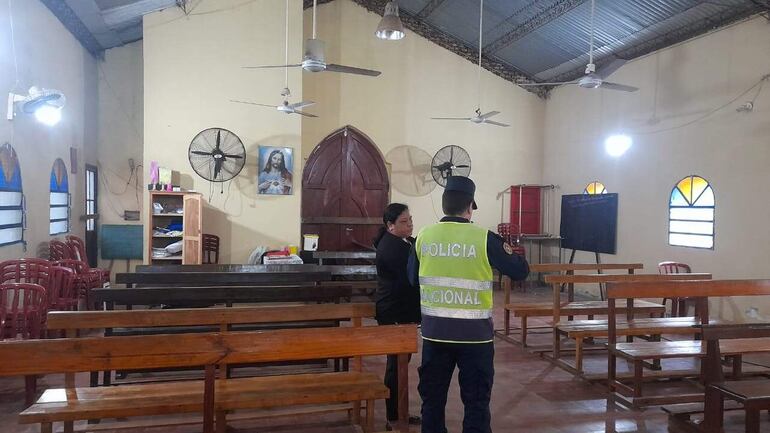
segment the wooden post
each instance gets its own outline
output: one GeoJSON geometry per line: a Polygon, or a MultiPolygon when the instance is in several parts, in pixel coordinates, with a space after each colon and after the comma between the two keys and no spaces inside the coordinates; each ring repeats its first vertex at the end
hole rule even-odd
{"type": "Polygon", "coordinates": [[[607,382],[610,393],[615,392],[616,364],[616,357],[613,351],[616,343],[615,302],[615,298],[608,298],[608,382],[607,382]]]}
{"type": "Polygon", "coordinates": [[[409,432],[409,427],[408,423],[409,415],[409,396],[408,373],[408,354],[397,354],[397,361],[398,393],[398,425],[399,423],[398,429],[402,432],[409,432]]]}
{"type": "Polygon", "coordinates": [[[214,364],[205,365],[204,397],[203,406],[203,433],[214,433],[214,427],[215,391],[216,369],[214,364]]]}

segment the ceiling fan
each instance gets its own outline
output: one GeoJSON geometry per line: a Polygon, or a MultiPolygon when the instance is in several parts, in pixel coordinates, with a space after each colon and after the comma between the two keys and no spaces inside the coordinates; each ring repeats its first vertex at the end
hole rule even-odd
{"type": "Polygon", "coordinates": [[[483,5],[484,1],[480,0],[479,33],[478,69],[477,76],[477,92],[479,100],[474,117],[431,117],[432,120],[458,120],[469,121],[476,124],[487,124],[504,127],[510,126],[507,124],[489,120],[492,117],[501,113],[498,111],[492,111],[482,114],[481,111],[481,71],[482,67],[481,65],[482,55],[483,5]]]}
{"type": "MultiPolygon", "coordinates": [[[[279,105],[265,104],[239,100],[232,100],[230,102],[274,108],[283,113],[288,114],[297,114],[308,117],[319,117],[315,115],[298,110],[316,103],[312,101],[302,101],[291,104],[289,102],[289,98],[291,94],[288,84],[288,67],[284,65],[285,73],[284,88],[281,92],[281,96],[283,96],[283,103],[279,105]]],[[[286,0],[286,9],[285,42],[285,54],[286,62],[288,63],[289,14],[289,0],[286,0]]]]}
{"type": "Polygon", "coordinates": [[[594,26],[595,10],[595,0],[591,0],[591,27],[589,57],[589,62],[586,66],[585,75],[577,80],[565,82],[518,83],[519,86],[552,86],[568,84],[575,84],[583,88],[598,88],[629,92],[634,92],[638,90],[637,87],[605,81],[613,73],[628,61],[624,59],[616,58],[610,62],[603,68],[597,72],[593,54],[594,50],[594,36],[595,30],[594,26]]]}
{"type": "Polygon", "coordinates": [[[327,71],[372,76],[378,76],[382,73],[379,71],[335,64],[326,63],[324,52],[325,42],[316,38],[316,14],[317,0],[313,1],[313,38],[306,40],[304,57],[302,62],[298,64],[288,64],[288,58],[285,65],[246,66],[245,69],[283,68],[292,67],[302,67],[305,71],[316,72],[327,71]]]}

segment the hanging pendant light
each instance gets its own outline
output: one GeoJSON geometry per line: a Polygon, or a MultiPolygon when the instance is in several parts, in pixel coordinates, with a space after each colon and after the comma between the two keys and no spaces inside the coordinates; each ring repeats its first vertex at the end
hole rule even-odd
{"type": "Polygon", "coordinates": [[[385,40],[401,40],[405,35],[404,28],[399,16],[397,3],[393,1],[389,1],[386,5],[384,14],[376,30],[375,35],[379,38],[385,40]]]}

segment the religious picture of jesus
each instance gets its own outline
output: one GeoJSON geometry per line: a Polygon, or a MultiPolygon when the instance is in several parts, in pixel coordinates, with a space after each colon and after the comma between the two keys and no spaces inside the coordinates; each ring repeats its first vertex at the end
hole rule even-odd
{"type": "Polygon", "coordinates": [[[292,173],[293,165],[293,149],[291,148],[264,146],[259,146],[259,150],[258,165],[259,169],[257,183],[257,189],[259,194],[283,195],[289,195],[293,194],[293,177],[292,173]]]}

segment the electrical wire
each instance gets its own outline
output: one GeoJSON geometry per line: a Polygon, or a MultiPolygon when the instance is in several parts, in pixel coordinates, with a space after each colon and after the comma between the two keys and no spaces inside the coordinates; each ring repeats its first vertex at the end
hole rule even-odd
{"type": "Polygon", "coordinates": [[[691,125],[701,121],[709,117],[719,111],[729,106],[759,86],[758,92],[754,95],[754,101],[759,96],[764,82],[770,80],[770,72],[762,77],[750,87],[738,95],[727,102],[713,109],[694,119],[683,124],[667,128],[652,131],[634,132],[635,135],[651,135],[680,129],[691,125]]]}
{"type": "Polygon", "coordinates": [[[481,70],[483,43],[482,45],[483,31],[483,8],[484,0],[480,0],[479,30],[479,46],[478,59],[477,82],[478,105],[477,107],[480,111],[481,107],[481,70]]]}

